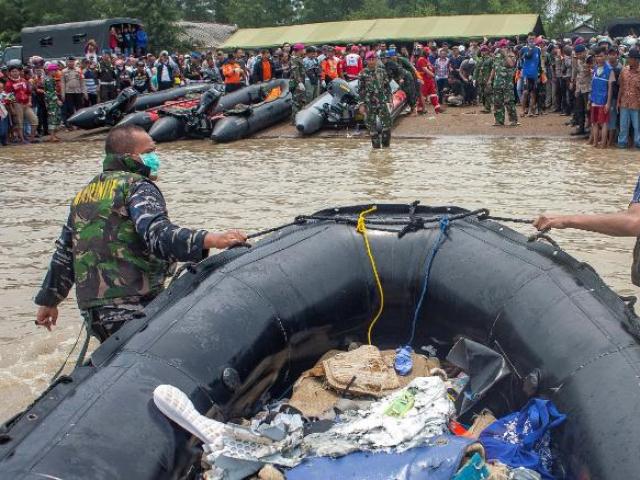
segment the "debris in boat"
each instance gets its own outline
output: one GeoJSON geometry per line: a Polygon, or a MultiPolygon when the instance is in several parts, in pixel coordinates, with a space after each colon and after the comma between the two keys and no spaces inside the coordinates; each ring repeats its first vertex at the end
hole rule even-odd
{"type": "Polygon", "coordinates": [[[518,468],[511,470],[509,476],[509,480],[541,480],[542,476],[538,472],[522,467],[518,467],[518,468]]]}
{"type": "Polygon", "coordinates": [[[468,411],[480,400],[484,397],[491,388],[511,373],[503,356],[484,345],[466,338],[461,338],[453,347],[447,356],[447,361],[460,368],[470,377],[456,398],[456,409],[459,415],[463,415],[468,411]]]}
{"type": "Polygon", "coordinates": [[[210,468],[203,475],[204,480],[237,480],[251,478],[259,480],[349,478],[354,480],[370,478],[374,470],[379,478],[411,478],[426,473],[431,480],[554,480],[550,444],[551,430],[566,420],[550,400],[532,399],[521,410],[498,419],[487,408],[480,410],[477,402],[498,382],[510,373],[503,357],[492,349],[467,339],[461,339],[453,346],[443,367],[457,376],[449,379],[437,358],[410,353],[413,366],[408,376],[401,376],[393,366],[398,353],[393,350],[380,351],[376,346],[356,346],[348,352],[328,351],[313,368],[301,374],[294,386],[291,400],[285,399],[269,404],[252,418],[242,420],[242,425],[220,422],[202,416],[183,392],[169,385],[160,385],[154,392],[154,402],[165,415],[203,441],[203,468],[210,468]],[[462,423],[462,412],[474,413],[472,425],[462,423]]]}
{"type": "Polygon", "coordinates": [[[485,480],[489,478],[490,472],[485,462],[483,454],[482,456],[478,453],[474,453],[474,454],[453,477],[452,480],[485,480]]]}
{"type": "Polygon", "coordinates": [[[480,444],[469,439],[447,435],[441,435],[429,439],[420,446],[400,453],[396,451],[370,452],[354,452],[340,458],[320,457],[307,458],[300,465],[286,472],[286,480],[318,480],[335,479],[368,480],[372,478],[381,479],[400,479],[427,478],[431,480],[450,480],[461,466],[467,464],[467,458],[479,458],[484,465],[484,453],[480,444]]]}
{"type": "Polygon", "coordinates": [[[562,424],[566,419],[566,415],[560,413],[552,401],[535,398],[530,400],[519,412],[512,413],[497,420],[484,430],[480,435],[479,440],[485,447],[488,459],[499,461],[512,468],[523,467],[538,472],[543,480],[554,480],[552,469],[553,458],[550,447],[551,430],[562,424]]]}
{"type": "Polygon", "coordinates": [[[473,423],[463,436],[465,436],[469,438],[478,439],[480,435],[489,425],[493,424],[496,420],[495,416],[488,410],[484,409],[479,415],[474,416],[473,423]]]}
{"type": "Polygon", "coordinates": [[[418,377],[411,381],[407,387],[391,395],[372,404],[368,410],[349,411],[340,416],[341,421],[325,433],[307,435],[303,441],[306,452],[319,456],[341,456],[358,450],[394,449],[399,453],[422,444],[427,439],[446,432],[449,419],[454,413],[453,404],[447,394],[445,385],[441,378],[435,377],[418,377]],[[413,390],[414,400],[413,407],[402,417],[392,417],[386,414],[388,407],[404,396],[409,389],[413,390]]]}
{"type": "Polygon", "coordinates": [[[258,474],[258,480],[285,480],[285,475],[272,465],[267,464],[261,469],[258,474]]]}
{"type": "MultiPolygon", "coordinates": [[[[413,369],[408,376],[399,376],[394,370],[395,351],[391,350],[380,351],[374,346],[361,346],[348,352],[330,351],[311,369],[303,373],[294,384],[293,391],[289,405],[299,410],[307,417],[322,418],[331,418],[335,415],[333,411],[339,401],[347,395],[355,401],[362,399],[375,399],[393,392],[405,386],[416,377],[438,375],[446,381],[446,374],[440,368],[439,359],[426,357],[413,353],[413,369]]],[[[344,412],[344,407],[338,409],[344,412]]]]}
{"type": "Polygon", "coordinates": [[[394,362],[394,368],[398,375],[404,376],[408,375],[411,371],[413,367],[413,350],[409,345],[403,346],[396,349],[396,356],[394,362]]]}

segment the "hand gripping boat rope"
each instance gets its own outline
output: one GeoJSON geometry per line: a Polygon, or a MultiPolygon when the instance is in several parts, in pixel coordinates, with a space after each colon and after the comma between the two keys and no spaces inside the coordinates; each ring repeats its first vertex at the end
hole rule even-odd
{"type": "Polygon", "coordinates": [[[363,237],[366,250],[371,266],[374,277],[380,298],[380,302],[379,307],[368,328],[367,335],[367,339],[370,346],[372,343],[371,337],[373,329],[380,317],[384,308],[384,293],[377,269],[376,264],[367,235],[367,230],[365,220],[366,215],[375,212],[377,209],[376,205],[366,210],[362,211],[359,215],[356,229],[363,237]]]}

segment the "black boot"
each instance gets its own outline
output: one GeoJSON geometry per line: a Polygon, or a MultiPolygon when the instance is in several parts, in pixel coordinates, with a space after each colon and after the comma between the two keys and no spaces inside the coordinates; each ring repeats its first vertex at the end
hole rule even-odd
{"type": "Polygon", "coordinates": [[[372,146],[375,149],[380,149],[381,147],[381,138],[380,134],[376,133],[371,136],[372,146]]]}
{"type": "Polygon", "coordinates": [[[382,141],[382,147],[386,148],[390,146],[391,137],[391,133],[390,130],[388,130],[382,132],[381,143],[382,141]]]}

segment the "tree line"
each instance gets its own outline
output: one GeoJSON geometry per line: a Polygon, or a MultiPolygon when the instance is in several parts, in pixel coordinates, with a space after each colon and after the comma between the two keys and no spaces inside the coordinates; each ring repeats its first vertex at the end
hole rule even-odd
{"type": "Polygon", "coordinates": [[[304,23],[345,20],[436,15],[518,13],[539,13],[542,17],[548,34],[555,35],[566,32],[579,16],[592,15],[596,28],[601,28],[615,17],[640,15],[638,0],[141,0],[137,1],[125,0],[0,0],[0,44],[19,43],[20,31],[23,27],[124,16],[135,17],[142,20],[148,32],[151,44],[157,47],[177,46],[178,29],[174,23],[178,19],[236,24],[241,28],[274,26],[304,23]]]}

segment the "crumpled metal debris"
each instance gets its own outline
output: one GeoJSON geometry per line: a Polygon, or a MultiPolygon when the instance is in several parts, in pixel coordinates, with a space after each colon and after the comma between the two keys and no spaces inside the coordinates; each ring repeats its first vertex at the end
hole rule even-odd
{"type": "Polygon", "coordinates": [[[303,442],[303,448],[306,452],[319,456],[341,456],[359,450],[380,450],[391,449],[401,452],[422,444],[427,439],[441,434],[447,430],[448,421],[454,412],[454,406],[448,396],[444,382],[438,377],[417,377],[407,387],[373,404],[368,410],[351,411],[344,414],[341,418],[342,422],[325,432],[306,436],[303,442]],[[413,392],[414,406],[401,417],[390,416],[385,413],[393,402],[404,396],[408,388],[413,392]]]}

